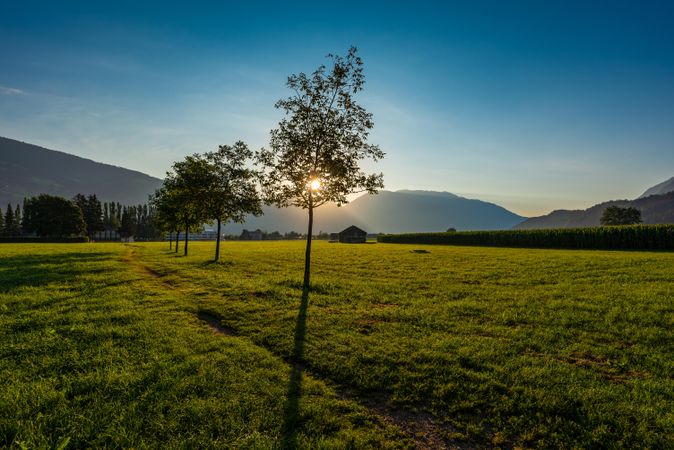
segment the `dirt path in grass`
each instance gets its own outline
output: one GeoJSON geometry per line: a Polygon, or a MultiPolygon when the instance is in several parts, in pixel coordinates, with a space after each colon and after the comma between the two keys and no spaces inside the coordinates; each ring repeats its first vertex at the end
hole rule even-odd
{"type": "MultiPolygon", "coordinates": [[[[452,430],[438,423],[434,417],[426,413],[416,413],[391,406],[387,398],[379,397],[366,397],[357,394],[347,386],[338,386],[336,390],[340,398],[354,402],[366,409],[381,422],[390,425],[396,426],[414,442],[415,448],[422,450],[439,449],[460,449],[475,448],[478,444],[446,440],[443,435],[452,430]]],[[[163,279],[167,274],[160,273],[140,260],[137,246],[127,244],[128,250],[120,260],[130,265],[132,270],[152,280],[162,287],[180,291],[180,286],[163,279]]],[[[195,317],[202,322],[215,334],[227,337],[247,337],[237,333],[234,329],[224,326],[221,319],[215,315],[204,311],[199,311],[195,317]]],[[[326,380],[300,363],[303,371],[312,378],[334,386],[333,380],[326,380]]],[[[293,363],[277,355],[271,347],[259,346],[282,359],[292,368],[293,363]]],[[[186,296],[189,291],[185,290],[186,296]]]]}

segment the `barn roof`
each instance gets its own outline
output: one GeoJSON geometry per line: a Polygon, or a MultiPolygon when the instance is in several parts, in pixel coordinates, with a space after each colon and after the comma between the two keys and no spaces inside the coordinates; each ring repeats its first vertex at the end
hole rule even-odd
{"type": "Polygon", "coordinates": [[[341,234],[350,232],[354,232],[354,231],[360,234],[367,234],[367,232],[359,228],[354,225],[352,225],[343,230],[338,234],[341,234]]]}

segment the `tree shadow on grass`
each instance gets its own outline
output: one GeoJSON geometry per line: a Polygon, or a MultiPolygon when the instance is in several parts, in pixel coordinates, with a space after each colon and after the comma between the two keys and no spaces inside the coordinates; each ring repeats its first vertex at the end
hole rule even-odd
{"type": "Polygon", "coordinates": [[[90,263],[100,262],[112,259],[115,255],[109,252],[78,252],[74,253],[42,255],[20,255],[0,258],[0,292],[6,293],[25,286],[35,287],[72,279],[85,273],[92,274],[107,270],[99,267],[93,268],[90,263]]]}
{"type": "Polygon", "coordinates": [[[294,449],[298,447],[297,434],[297,430],[299,423],[299,403],[302,393],[303,359],[304,344],[306,333],[306,324],[309,293],[309,289],[305,286],[303,290],[301,301],[296,323],[293,351],[290,361],[292,367],[288,386],[287,397],[284,413],[283,436],[283,448],[288,449],[294,449]]]}

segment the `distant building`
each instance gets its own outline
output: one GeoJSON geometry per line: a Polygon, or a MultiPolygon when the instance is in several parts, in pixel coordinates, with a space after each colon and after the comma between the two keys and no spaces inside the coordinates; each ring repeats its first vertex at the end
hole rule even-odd
{"type": "Polygon", "coordinates": [[[352,225],[339,233],[339,243],[365,243],[367,239],[367,232],[353,225],[352,225]]]}

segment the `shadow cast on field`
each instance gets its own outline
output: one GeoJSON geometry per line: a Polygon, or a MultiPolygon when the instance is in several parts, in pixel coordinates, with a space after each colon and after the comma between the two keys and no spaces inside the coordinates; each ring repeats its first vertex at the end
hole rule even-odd
{"type": "Polygon", "coordinates": [[[8,292],[26,286],[32,287],[45,285],[74,278],[83,274],[100,272],[105,269],[92,267],[91,263],[100,262],[112,259],[115,255],[109,252],[78,252],[74,253],[43,255],[36,254],[28,255],[21,255],[0,258],[0,292],[8,292]]]}
{"type": "Polygon", "coordinates": [[[287,393],[287,398],[284,413],[283,436],[283,448],[288,449],[294,449],[298,447],[297,436],[297,428],[299,420],[299,403],[302,393],[303,358],[304,344],[306,333],[306,324],[309,294],[309,289],[305,285],[302,295],[295,328],[293,352],[290,359],[291,371],[287,393]]]}

